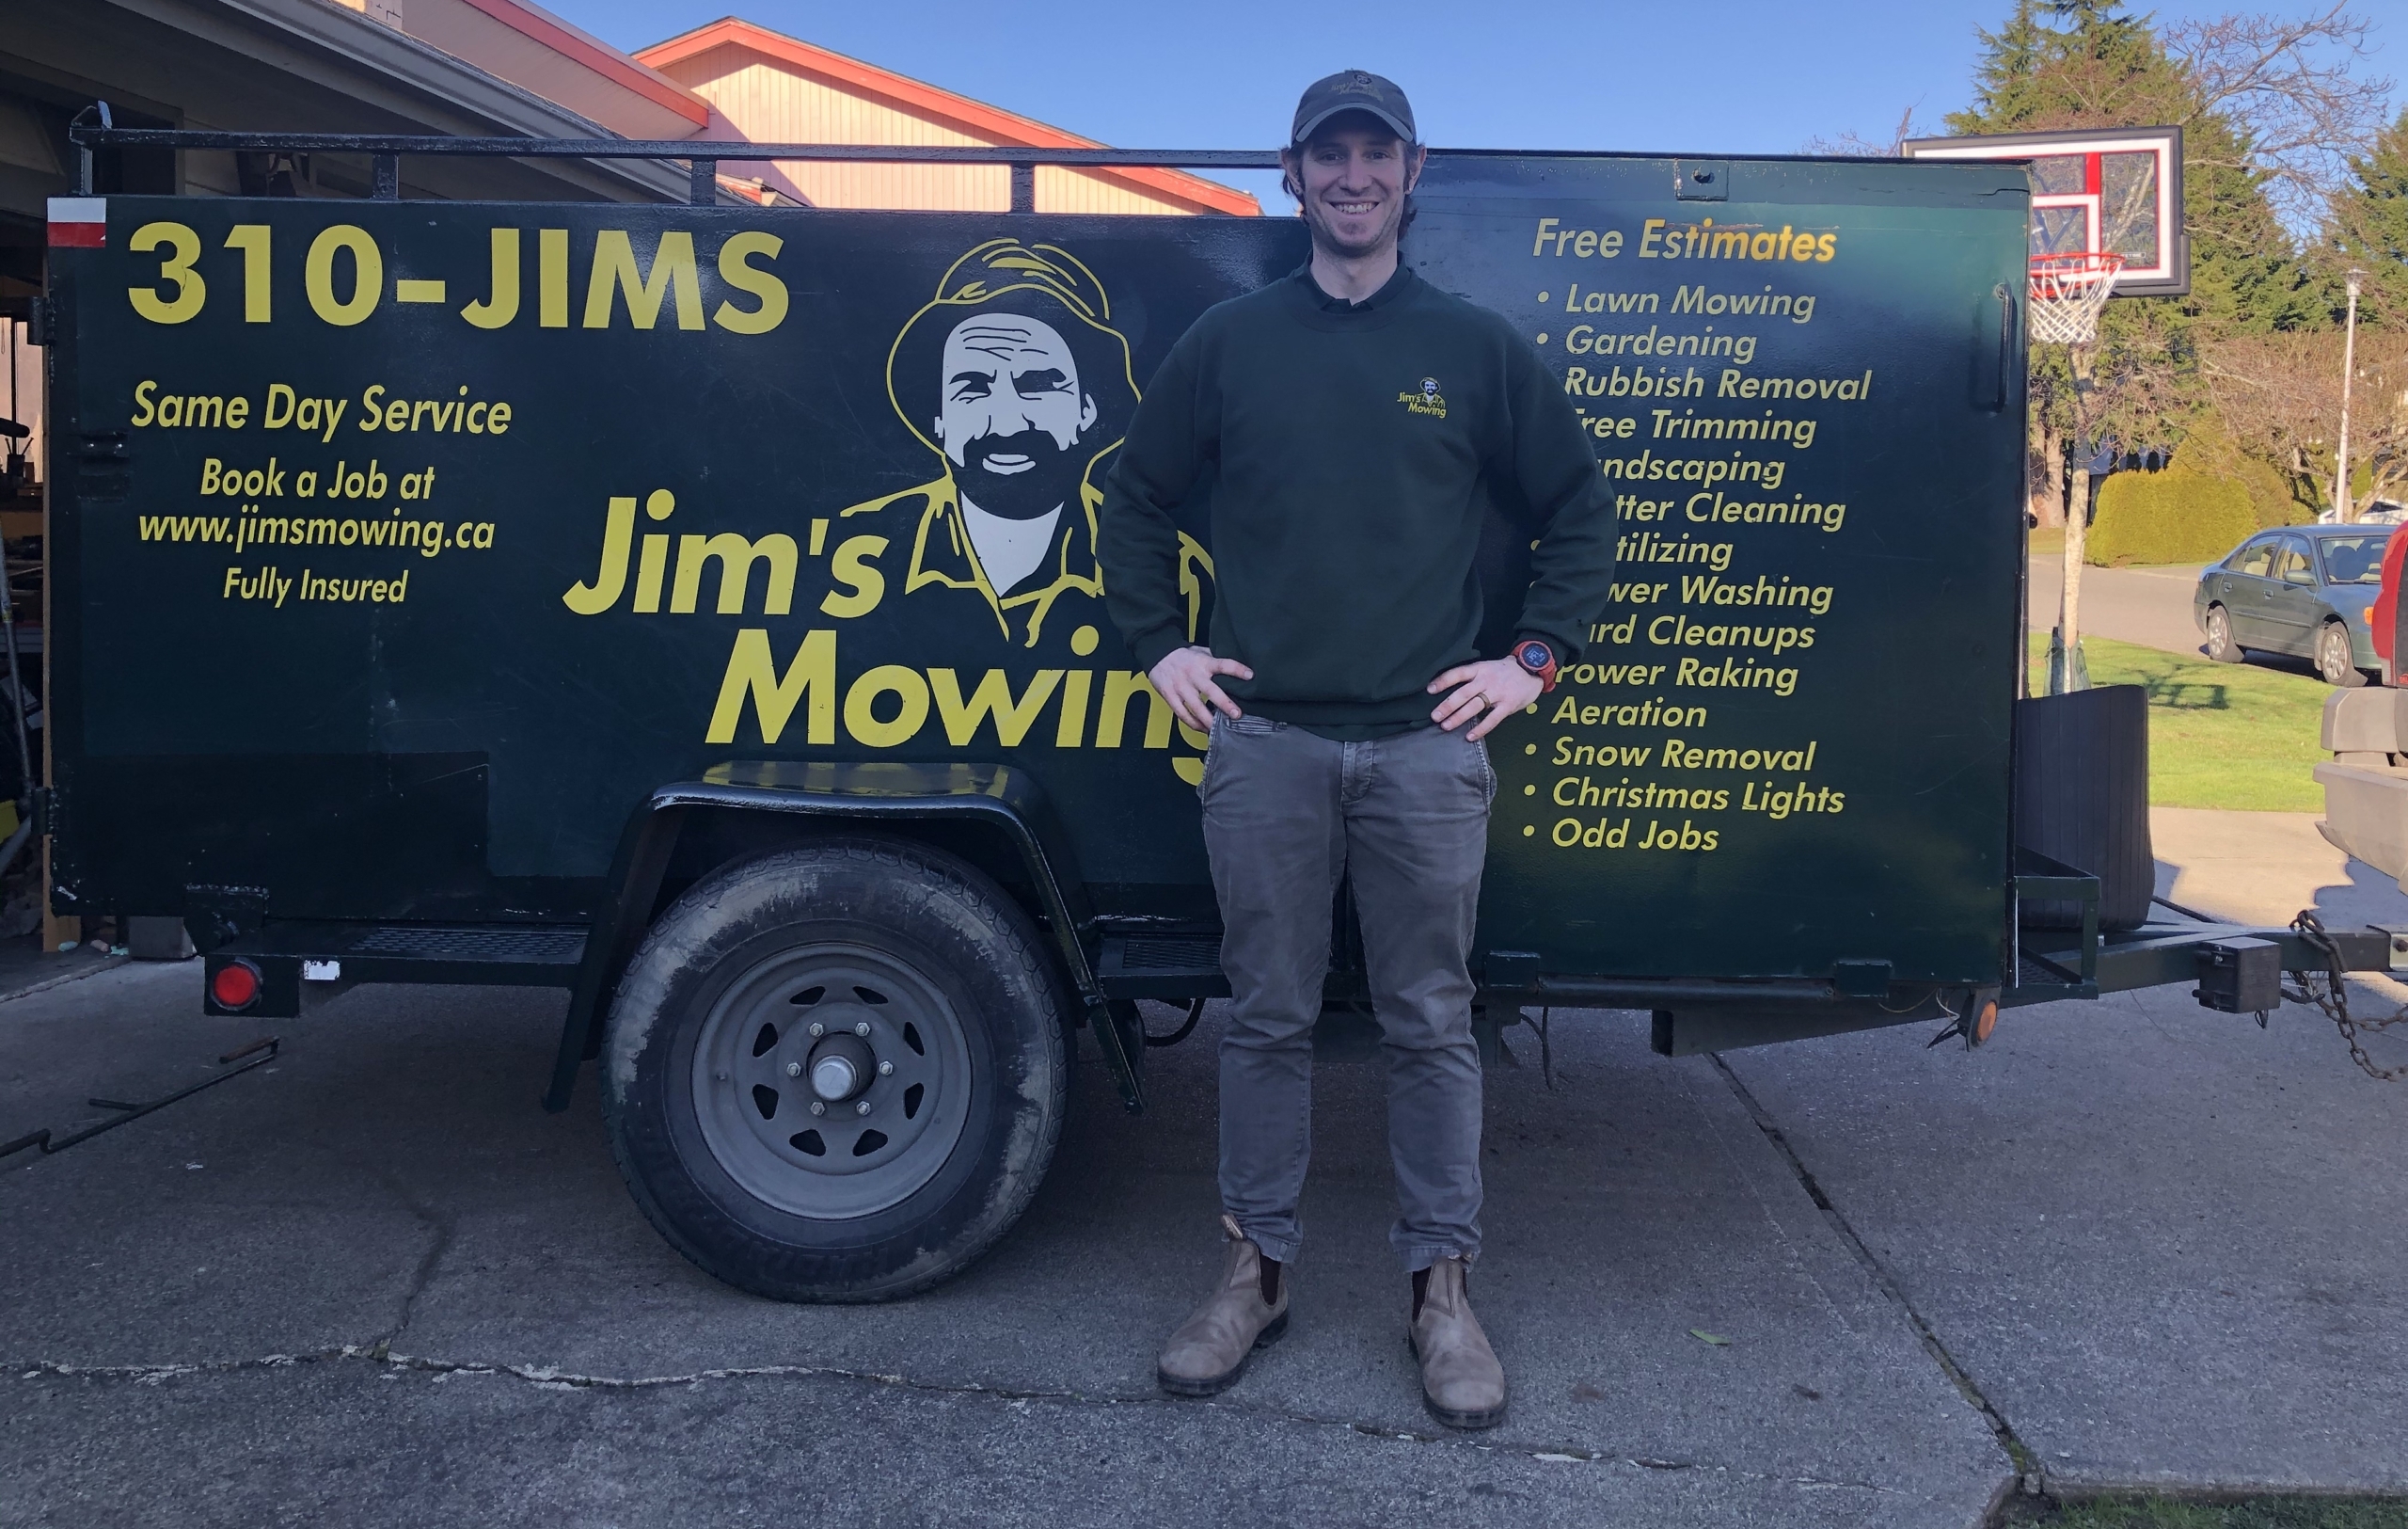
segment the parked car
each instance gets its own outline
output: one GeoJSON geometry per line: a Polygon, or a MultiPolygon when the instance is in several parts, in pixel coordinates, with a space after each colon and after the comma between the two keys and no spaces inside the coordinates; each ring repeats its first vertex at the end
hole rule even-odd
{"type": "Polygon", "coordinates": [[[2252,650],[2309,658],[2329,684],[2358,687],[2381,672],[2381,660],[2372,644],[2368,615],[2380,584],[2384,550],[2393,528],[2357,525],[2310,525],[2261,532],[2202,572],[2194,596],[2194,619],[2205,636],[2208,655],[2217,661],[2239,662],[2252,650]]]}
{"type": "Polygon", "coordinates": [[[2359,515],[2357,523],[2395,526],[2408,520],[2408,507],[2396,501],[2385,499],[2375,499],[2359,515]]]}

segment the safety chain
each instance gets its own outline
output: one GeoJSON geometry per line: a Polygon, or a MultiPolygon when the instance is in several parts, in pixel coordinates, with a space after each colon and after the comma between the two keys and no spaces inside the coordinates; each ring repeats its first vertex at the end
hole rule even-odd
{"type": "Polygon", "coordinates": [[[2346,966],[2337,946],[2313,910],[2303,910],[2290,927],[2305,943],[2324,955],[2330,966],[2329,976],[2302,972],[2285,987],[2285,996],[2292,1001],[2314,1004],[2335,1022],[2348,1046],[2352,1059],[2370,1077],[2386,1082],[2408,1076],[2408,1063],[2393,1069],[2377,1066],[2361,1044],[2360,1034],[2379,1031],[2408,1022],[2408,1004],[2383,1019],[2356,1019],[2350,1014],[2344,977],[2346,966]]]}

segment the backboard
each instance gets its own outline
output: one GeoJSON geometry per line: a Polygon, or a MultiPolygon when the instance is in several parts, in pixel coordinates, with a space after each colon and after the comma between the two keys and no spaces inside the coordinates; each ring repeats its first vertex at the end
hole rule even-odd
{"type": "Polygon", "coordinates": [[[2166,126],[1910,139],[1900,148],[1906,158],[2027,161],[2032,188],[2032,255],[2120,253],[2125,261],[2113,287],[2115,297],[2181,295],[2190,291],[2189,252],[2182,221],[2181,129],[2166,126]]]}

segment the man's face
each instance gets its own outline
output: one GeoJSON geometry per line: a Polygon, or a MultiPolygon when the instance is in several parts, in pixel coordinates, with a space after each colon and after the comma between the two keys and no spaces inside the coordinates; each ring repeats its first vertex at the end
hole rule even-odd
{"type": "Polygon", "coordinates": [[[1085,462],[1072,448],[1097,420],[1097,406],[1082,387],[1072,351],[1058,331],[1041,320],[1006,313],[987,313],[962,320],[946,339],[942,367],[941,407],[934,435],[954,466],[960,490],[982,510],[1009,518],[1034,518],[1049,513],[1073,496],[1085,462]]]}
{"type": "Polygon", "coordinates": [[[1386,126],[1359,114],[1349,114],[1318,130],[1303,148],[1286,154],[1289,176],[1301,187],[1304,215],[1319,246],[1340,258],[1357,259],[1375,254],[1397,240],[1406,196],[1418,179],[1424,154],[1410,149],[1386,126]]]}

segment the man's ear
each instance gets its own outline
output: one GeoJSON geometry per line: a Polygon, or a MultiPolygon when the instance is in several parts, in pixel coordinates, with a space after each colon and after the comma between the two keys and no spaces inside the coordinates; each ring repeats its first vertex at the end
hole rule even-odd
{"type": "Polygon", "coordinates": [[[1410,193],[1415,189],[1425,167],[1427,152],[1426,148],[1416,146],[1409,151],[1410,161],[1403,191],[1410,193]]]}
{"type": "Polygon", "coordinates": [[[1080,417],[1080,430],[1083,435],[1094,426],[1099,417],[1098,406],[1091,393],[1083,394],[1082,411],[1080,417]]]}
{"type": "Polygon", "coordinates": [[[1304,199],[1302,183],[1300,157],[1293,149],[1280,151],[1283,191],[1301,203],[1304,199]]]}

